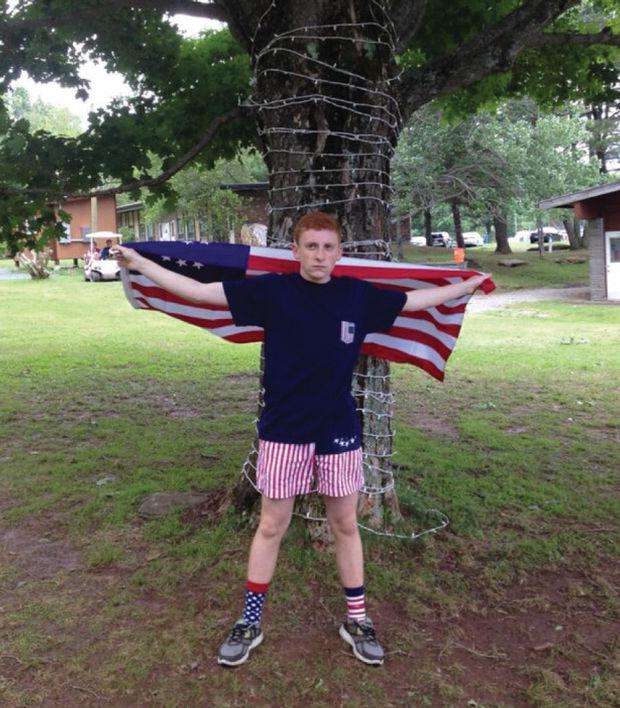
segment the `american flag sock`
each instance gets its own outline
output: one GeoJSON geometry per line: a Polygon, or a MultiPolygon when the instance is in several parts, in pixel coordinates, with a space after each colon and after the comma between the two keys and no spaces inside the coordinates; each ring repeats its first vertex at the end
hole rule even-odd
{"type": "Polygon", "coordinates": [[[245,601],[243,617],[244,624],[261,624],[262,612],[266,597],[266,594],[269,587],[269,583],[258,583],[248,580],[245,587],[245,601]]]}
{"type": "Polygon", "coordinates": [[[351,621],[361,622],[366,619],[365,598],[365,590],[364,585],[356,588],[344,588],[346,599],[348,620],[351,621]]]}

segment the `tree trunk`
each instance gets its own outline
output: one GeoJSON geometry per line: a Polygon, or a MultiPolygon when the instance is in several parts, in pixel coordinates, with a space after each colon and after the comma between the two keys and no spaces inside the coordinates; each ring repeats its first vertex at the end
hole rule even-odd
{"type": "Polygon", "coordinates": [[[396,230],[397,252],[397,259],[402,261],[403,257],[403,235],[402,220],[400,216],[396,216],[396,230]]]}
{"type": "Polygon", "coordinates": [[[484,222],[485,226],[485,233],[487,237],[488,242],[490,242],[492,238],[492,221],[490,218],[486,218],[484,222]]]}
{"type": "Polygon", "coordinates": [[[587,248],[586,235],[587,229],[582,229],[581,221],[578,217],[573,217],[573,230],[578,243],[578,248],[587,248]]]}
{"type": "Polygon", "coordinates": [[[430,209],[424,209],[424,224],[426,243],[428,247],[432,246],[432,214],[430,209]]]}
{"type": "Polygon", "coordinates": [[[537,226],[538,240],[537,244],[539,253],[539,257],[542,258],[544,253],[544,235],[541,217],[537,215],[537,226]]]}
{"type": "Polygon", "coordinates": [[[581,248],[581,242],[580,238],[579,231],[575,231],[575,220],[567,217],[562,219],[564,227],[567,233],[571,250],[576,250],[581,248]]]}
{"type": "Polygon", "coordinates": [[[460,204],[458,198],[451,199],[451,207],[457,247],[461,248],[465,248],[463,236],[461,216],[460,209],[460,204]]]}
{"type": "Polygon", "coordinates": [[[605,109],[605,104],[591,104],[590,117],[592,121],[590,147],[591,145],[591,153],[598,158],[600,165],[599,170],[601,174],[608,174],[607,157],[607,145],[609,138],[609,128],[608,113],[605,109]]]}
{"type": "Polygon", "coordinates": [[[32,279],[44,279],[49,277],[51,273],[48,266],[50,255],[49,248],[42,251],[37,251],[31,250],[29,253],[25,251],[17,254],[18,263],[26,268],[32,279]]]}
{"type": "Polygon", "coordinates": [[[509,244],[507,232],[507,222],[505,216],[501,214],[496,214],[493,219],[496,241],[496,246],[495,253],[508,254],[512,253],[512,251],[509,244]]]}
{"type": "MultiPolygon", "coordinates": [[[[321,210],[334,214],[341,223],[346,250],[358,254],[376,254],[377,246],[367,241],[385,240],[388,230],[388,205],[390,198],[390,160],[402,125],[394,93],[398,76],[389,19],[379,2],[349,1],[345,10],[342,4],[307,0],[271,5],[262,16],[247,3],[247,27],[236,25],[236,34],[247,37],[254,69],[254,94],[251,101],[255,107],[264,158],[269,170],[270,204],[269,244],[291,242],[293,225],[306,211],[321,210]]],[[[391,433],[389,415],[375,415],[366,404],[363,415],[363,446],[367,453],[366,484],[373,490],[381,489],[390,475],[391,433]]],[[[390,408],[386,363],[361,360],[355,382],[360,400],[382,402],[382,412],[390,408]]],[[[382,498],[374,494],[363,500],[362,508],[376,523],[382,519],[382,498]]],[[[234,11],[237,22],[244,22],[243,11],[234,11]]],[[[398,507],[393,497],[389,507],[398,507]]]]}

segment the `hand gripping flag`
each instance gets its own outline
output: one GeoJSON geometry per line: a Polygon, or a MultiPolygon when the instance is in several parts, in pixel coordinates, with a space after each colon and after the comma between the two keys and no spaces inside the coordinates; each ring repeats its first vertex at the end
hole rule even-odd
{"type": "MultiPolygon", "coordinates": [[[[124,244],[163,267],[201,282],[214,282],[252,277],[267,273],[293,273],[299,271],[299,263],[289,250],[217,243],[170,241],[151,241],[124,244]]],[[[361,353],[391,361],[416,365],[437,379],[443,380],[446,362],[456,344],[469,296],[465,296],[438,306],[410,313],[401,313],[388,333],[371,333],[365,338],[361,353]]],[[[139,273],[123,269],[122,277],[125,294],[135,308],[156,310],[204,329],[231,342],[241,343],[263,341],[263,328],[235,326],[229,309],[204,303],[195,304],[173,295],[139,273]]],[[[453,283],[478,275],[477,271],[446,267],[440,267],[343,257],[337,262],[333,276],[351,276],[363,279],[379,287],[405,291],[453,283]]],[[[480,288],[487,293],[496,288],[491,280],[486,280],[480,288]]]]}

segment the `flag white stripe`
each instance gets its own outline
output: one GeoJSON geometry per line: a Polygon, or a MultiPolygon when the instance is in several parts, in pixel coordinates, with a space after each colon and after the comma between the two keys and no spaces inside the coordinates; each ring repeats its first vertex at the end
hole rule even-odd
{"type": "Polygon", "coordinates": [[[403,352],[409,355],[428,360],[438,368],[443,371],[445,364],[445,359],[433,348],[426,344],[420,342],[405,340],[384,334],[374,333],[366,337],[364,342],[377,344],[388,348],[398,352],[403,352]]]}
{"type": "MultiPolygon", "coordinates": [[[[440,312],[435,308],[429,308],[429,309],[422,311],[430,314],[437,324],[446,325],[461,325],[464,318],[464,313],[444,314],[440,312]]],[[[414,321],[419,318],[416,317],[416,311],[403,318],[410,321],[414,321]]]]}
{"type": "MultiPolygon", "coordinates": [[[[419,331],[432,336],[439,340],[447,347],[451,349],[455,346],[456,338],[440,330],[431,323],[424,320],[417,320],[413,321],[407,318],[397,317],[394,323],[394,326],[405,328],[414,331],[419,331]]],[[[373,335],[368,335],[364,341],[368,341],[368,337],[373,335]]],[[[408,341],[401,338],[397,338],[401,341],[408,341]]]]}
{"type": "Polygon", "coordinates": [[[202,306],[191,306],[165,300],[157,297],[144,295],[138,290],[132,290],[134,297],[139,298],[147,302],[153,307],[158,310],[168,314],[183,315],[205,320],[232,320],[232,316],[229,310],[213,310],[209,309],[208,305],[202,306]]]}

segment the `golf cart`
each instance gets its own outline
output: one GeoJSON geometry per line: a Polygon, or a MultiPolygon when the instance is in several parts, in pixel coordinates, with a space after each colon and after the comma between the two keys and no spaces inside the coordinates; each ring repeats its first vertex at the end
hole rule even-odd
{"type": "Polygon", "coordinates": [[[122,242],[122,238],[121,234],[103,231],[101,232],[94,232],[88,235],[89,243],[89,248],[84,255],[84,277],[85,281],[96,282],[108,280],[120,280],[120,267],[115,259],[106,255],[107,241],[111,241],[113,246],[122,242]],[[99,250],[103,247],[103,251],[99,250]]]}

